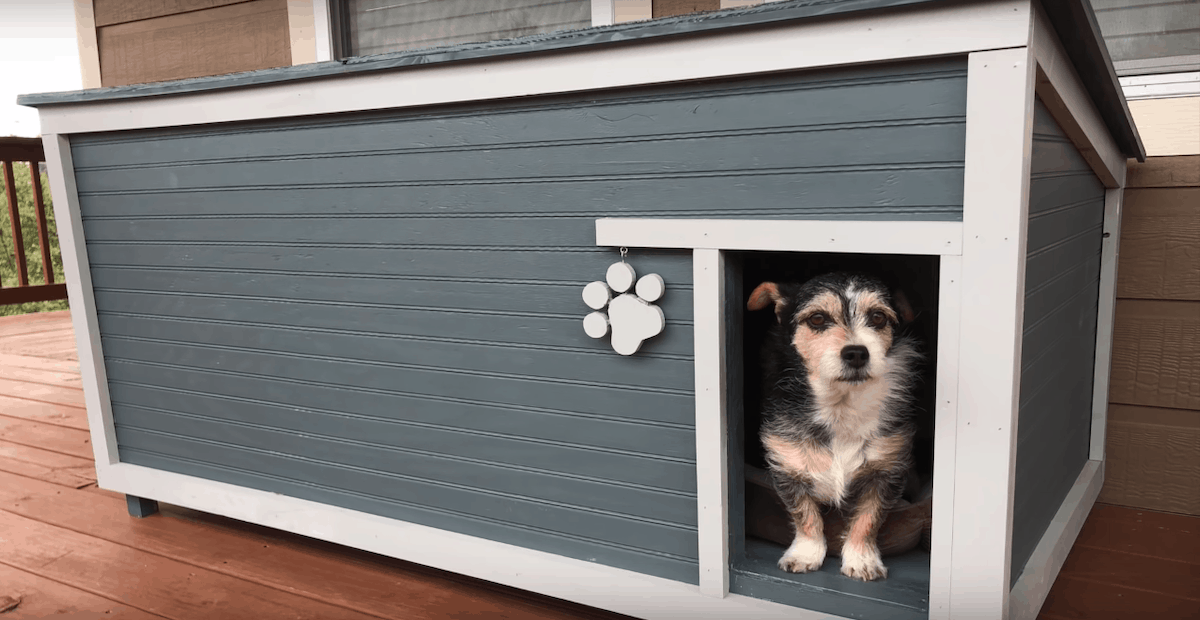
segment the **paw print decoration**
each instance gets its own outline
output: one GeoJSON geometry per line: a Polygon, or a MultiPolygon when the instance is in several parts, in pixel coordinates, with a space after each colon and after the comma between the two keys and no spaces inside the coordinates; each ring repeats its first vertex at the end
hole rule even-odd
{"type": "Polygon", "coordinates": [[[652,303],[661,298],[665,291],[664,280],[657,274],[649,274],[637,280],[634,269],[624,261],[609,266],[606,276],[607,283],[600,281],[591,282],[583,289],[583,298],[586,304],[595,311],[587,315],[583,322],[585,331],[590,337],[600,339],[611,332],[611,345],[617,353],[628,356],[637,352],[644,341],[661,333],[665,327],[665,319],[662,309],[652,303]],[[614,292],[619,294],[614,299],[614,292]],[[635,290],[629,293],[632,286],[635,290]]]}

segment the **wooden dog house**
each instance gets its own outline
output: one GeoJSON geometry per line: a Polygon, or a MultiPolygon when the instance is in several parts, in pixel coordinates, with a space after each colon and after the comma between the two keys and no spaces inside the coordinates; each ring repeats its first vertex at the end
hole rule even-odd
{"type": "Polygon", "coordinates": [[[40,112],[101,488],[128,494],[133,513],[162,501],[310,536],[643,618],[1034,618],[1101,486],[1117,241],[1127,158],[1145,157],[1087,2],[841,0],[777,2],[742,10],[208,78],[20,98],[40,112]],[[889,580],[863,584],[838,576],[835,561],[810,576],[773,572],[743,536],[738,433],[742,272],[734,258],[763,253],[922,257],[936,278],[934,497],[931,551],[892,560],[889,580]],[[665,330],[629,356],[584,333],[582,289],[621,257],[639,272],[663,277],[665,330]]]}

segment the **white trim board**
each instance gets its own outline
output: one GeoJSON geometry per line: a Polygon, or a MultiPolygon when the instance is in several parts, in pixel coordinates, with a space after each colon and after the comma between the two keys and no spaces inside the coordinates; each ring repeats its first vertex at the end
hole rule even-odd
{"type": "Polygon", "coordinates": [[[721,251],[712,249],[695,249],[693,254],[694,354],[695,390],[695,428],[700,591],[707,596],[721,598],[728,596],[730,579],[729,530],[728,441],[726,395],[728,390],[725,359],[724,269],[721,251]]]}
{"type": "Polygon", "coordinates": [[[1124,188],[1106,190],[1103,229],[1105,235],[1102,242],[1095,352],[1090,449],[1090,459],[1104,461],[1107,430],[1107,418],[1111,372],[1112,349],[1115,319],[1115,305],[1124,188]]]}
{"type": "Polygon", "coordinates": [[[958,411],[956,435],[950,617],[959,620],[1008,617],[1013,500],[1020,376],[1028,204],[1031,162],[1035,63],[1029,48],[973,53],[968,58],[967,113],[965,156],[961,308],[959,338],[958,411]]]}
{"type": "Polygon", "coordinates": [[[253,489],[122,463],[99,468],[99,487],[274,528],[582,604],[652,620],[706,619],[719,620],[832,620],[838,617],[733,594],[721,599],[704,596],[696,586],[447,531],[253,489]]]}
{"type": "Polygon", "coordinates": [[[958,368],[962,295],[962,258],[958,256],[942,256],[940,260],[938,325],[935,423],[934,434],[934,485],[932,517],[929,599],[930,620],[951,620],[953,543],[954,501],[957,426],[958,422],[959,374],[958,368]]]}
{"type": "Polygon", "coordinates": [[[1028,0],[983,0],[979,2],[921,5],[900,11],[885,10],[849,14],[837,19],[804,20],[773,28],[720,31],[701,37],[655,40],[632,45],[580,49],[569,52],[439,64],[400,70],[156,97],[47,106],[40,109],[42,132],[63,134],[175,126],[397,108],[543,94],[563,93],[781,71],[963,54],[976,50],[1019,47],[1029,44],[1031,14],[1028,0]]]}
{"type": "Polygon", "coordinates": [[[1132,76],[1119,78],[1126,99],[1130,101],[1151,99],[1200,96],[1200,71],[1142,76],[1132,76]]]}
{"type": "Polygon", "coordinates": [[[329,0],[312,0],[313,8],[313,16],[315,35],[316,61],[321,62],[333,60],[333,22],[330,11],[329,0]]]}
{"type": "Polygon", "coordinates": [[[1104,461],[1088,460],[1071,489],[1043,535],[1010,593],[1009,620],[1035,620],[1074,543],[1078,536],[1103,486],[1104,474],[1104,461]]]}
{"type": "Polygon", "coordinates": [[[596,220],[597,246],[656,248],[849,253],[944,255],[961,254],[963,226],[961,222],[935,222],[832,220],[743,220],[699,219],[603,218],[596,220]]]}

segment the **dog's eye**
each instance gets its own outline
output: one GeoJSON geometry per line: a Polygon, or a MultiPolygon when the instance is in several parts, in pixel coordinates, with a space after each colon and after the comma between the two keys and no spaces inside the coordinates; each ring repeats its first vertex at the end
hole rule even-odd
{"type": "Polygon", "coordinates": [[[807,319],[808,324],[814,327],[819,327],[825,324],[826,320],[825,316],[821,314],[815,314],[807,319]]]}
{"type": "Polygon", "coordinates": [[[880,327],[884,326],[887,320],[885,314],[879,311],[873,311],[869,316],[869,322],[872,327],[880,327]]]}

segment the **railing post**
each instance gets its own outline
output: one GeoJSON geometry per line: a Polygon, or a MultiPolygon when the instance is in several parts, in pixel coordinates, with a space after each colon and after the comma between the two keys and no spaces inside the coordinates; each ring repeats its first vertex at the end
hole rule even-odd
{"type": "Polygon", "coordinates": [[[21,232],[20,217],[15,186],[12,162],[5,159],[2,164],[9,212],[12,226],[15,256],[18,275],[18,287],[28,286],[28,273],[24,251],[24,245],[21,232]]]}
{"type": "Polygon", "coordinates": [[[54,284],[54,271],[51,259],[51,251],[49,239],[49,231],[46,219],[42,187],[40,177],[39,162],[31,161],[29,163],[32,190],[38,229],[38,238],[42,259],[44,279],[47,285],[54,284]]]}

